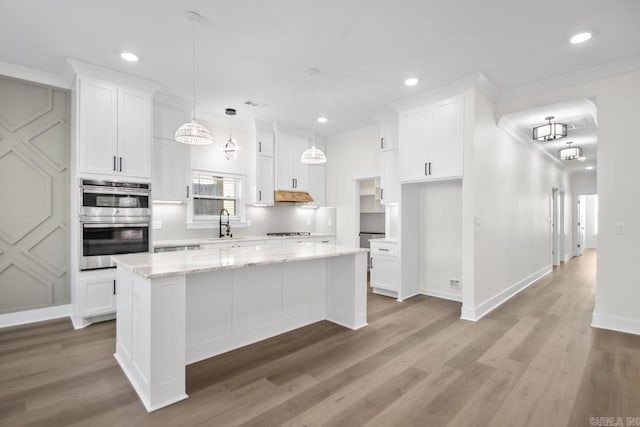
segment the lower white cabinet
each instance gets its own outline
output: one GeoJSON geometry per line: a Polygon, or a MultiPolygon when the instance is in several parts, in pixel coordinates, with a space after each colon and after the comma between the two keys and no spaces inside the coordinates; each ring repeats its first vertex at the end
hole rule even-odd
{"type": "Polygon", "coordinates": [[[371,285],[374,293],[396,297],[399,289],[399,261],[396,242],[382,241],[378,242],[370,241],[371,251],[371,266],[370,270],[371,276],[371,285]]]}
{"type": "Polygon", "coordinates": [[[113,313],[116,311],[116,294],[117,290],[116,273],[116,269],[109,269],[105,270],[80,272],[78,276],[78,303],[79,315],[89,317],[113,313]]]}
{"type": "Polygon", "coordinates": [[[335,245],[336,243],[336,238],[332,236],[328,237],[316,237],[315,240],[316,243],[319,243],[331,245],[335,245]]]}

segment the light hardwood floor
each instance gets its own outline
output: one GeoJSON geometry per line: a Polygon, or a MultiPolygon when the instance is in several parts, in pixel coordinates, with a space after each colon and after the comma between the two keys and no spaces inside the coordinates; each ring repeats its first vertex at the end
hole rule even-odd
{"type": "Polygon", "coordinates": [[[0,426],[228,426],[330,425],[355,426],[536,426],[589,425],[589,416],[640,416],[640,337],[590,328],[595,274],[595,252],[589,251],[580,258],[574,258],[477,323],[459,320],[460,304],[428,297],[415,297],[403,303],[369,294],[369,326],[359,331],[351,331],[324,321],[187,367],[187,390],[189,399],[148,415],[113,358],[115,322],[100,323],[75,332],[67,319],[0,330],[0,426]]]}

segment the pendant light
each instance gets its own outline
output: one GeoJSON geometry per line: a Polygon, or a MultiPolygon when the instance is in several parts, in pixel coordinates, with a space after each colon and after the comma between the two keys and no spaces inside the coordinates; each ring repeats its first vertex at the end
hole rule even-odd
{"type": "MultiPolygon", "coordinates": [[[[324,152],[315,146],[315,121],[312,127],[312,146],[303,152],[300,158],[301,163],[306,164],[322,164],[327,162],[326,156],[324,152]]],[[[319,70],[316,68],[311,68],[309,70],[309,74],[313,79],[319,74],[319,70]]],[[[314,110],[315,108],[315,81],[313,87],[313,93],[312,95],[314,103],[314,110]]]]}
{"type": "Polygon", "coordinates": [[[536,127],[533,128],[533,139],[540,141],[551,141],[557,139],[562,138],[567,136],[567,125],[562,123],[551,123],[555,116],[549,116],[544,119],[548,121],[547,124],[536,127]]]}
{"type": "Polygon", "coordinates": [[[187,19],[192,23],[193,29],[193,45],[192,56],[193,78],[193,108],[191,121],[180,126],[175,133],[175,140],[181,143],[192,145],[207,145],[213,143],[213,138],[211,133],[207,128],[196,122],[195,116],[196,106],[196,81],[195,77],[196,73],[195,58],[196,58],[195,49],[196,40],[195,39],[195,24],[201,21],[201,15],[192,11],[187,13],[187,19]]]}
{"type": "Polygon", "coordinates": [[[573,147],[570,145],[574,142],[568,142],[567,147],[562,149],[558,150],[559,158],[562,160],[574,160],[580,158],[582,154],[582,151],[580,147],[573,147]]]}
{"type": "Polygon", "coordinates": [[[236,114],[236,110],[231,108],[227,108],[224,113],[229,116],[229,138],[224,147],[222,151],[223,151],[227,160],[231,160],[236,158],[238,153],[241,150],[236,141],[232,136],[232,119],[236,114]]]}

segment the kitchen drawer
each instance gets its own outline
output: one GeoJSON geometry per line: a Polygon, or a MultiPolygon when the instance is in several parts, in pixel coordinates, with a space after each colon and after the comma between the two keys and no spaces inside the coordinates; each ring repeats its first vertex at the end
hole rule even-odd
{"type": "Polygon", "coordinates": [[[329,237],[316,237],[315,240],[316,243],[320,243],[324,244],[335,245],[336,243],[336,238],[331,236],[329,237]]]}
{"type": "Polygon", "coordinates": [[[381,255],[388,256],[398,256],[398,243],[386,241],[382,242],[377,242],[373,239],[370,243],[371,256],[381,255]]]}

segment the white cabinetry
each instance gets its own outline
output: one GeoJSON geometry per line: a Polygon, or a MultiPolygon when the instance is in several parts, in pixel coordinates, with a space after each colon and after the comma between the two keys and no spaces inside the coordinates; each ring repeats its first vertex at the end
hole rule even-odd
{"type": "Polygon", "coordinates": [[[117,175],[140,178],[151,178],[151,94],[80,76],[78,80],[78,168],[81,173],[107,175],[117,175]]]}
{"type": "Polygon", "coordinates": [[[78,277],[78,305],[79,315],[88,317],[114,313],[116,309],[116,272],[114,268],[101,271],[93,272],[94,271],[85,272],[81,272],[78,277]]]}
{"type": "Polygon", "coordinates": [[[463,159],[464,99],[462,95],[429,104],[419,108],[399,113],[399,178],[401,182],[415,182],[463,177],[463,159]]]}
{"type": "Polygon", "coordinates": [[[308,191],[314,201],[306,204],[310,206],[317,206],[321,207],[326,205],[326,196],[325,192],[326,184],[326,170],[325,166],[319,165],[308,165],[308,191]]]}
{"type": "Polygon", "coordinates": [[[381,124],[381,145],[382,167],[380,197],[380,204],[400,203],[400,183],[398,171],[399,154],[398,145],[398,121],[389,121],[381,124]]]}
{"type": "Polygon", "coordinates": [[[306,139],[298,135],[285,132],[279,132],[277,150],[277,190],[294,191],[308,191],[307,183],[308,177],[308,166],[300,162],[300,158],[303,152],[308,148],[306,139]]]}
{"type": "Polygon", "coordinates": [[[371,285],[374,293],[395,297],[398,297],[399,269],[398,246],[396,242],[384,241],[374,241],[370,241],[371,251],[371,285]]]}
{"type": "Polygon", "coordinates": [[[330,236],[326,237],[316,237],[315,240],[316,243],[326,244],[331,245],[335,245],[336,243],[336,238],[333,236],[330,236]]]}
{"type": "Polygon", "coordinates": [[[247,183],[248,187],[246,203],[250,205],[274,205],[275,175],[274,153],[275,133],[271,123],[255,120],[251,128],[248,146],[247,148],[248,152],[247,183]]]}
{"type": "Polygon", "coordinates": [[[190,147],[186,145],[173,141],[159,138],[154,138],[153,155],[153,174],[152,197],[154,201],[175,201],[184,202],[190,197],[190,147]]]}

